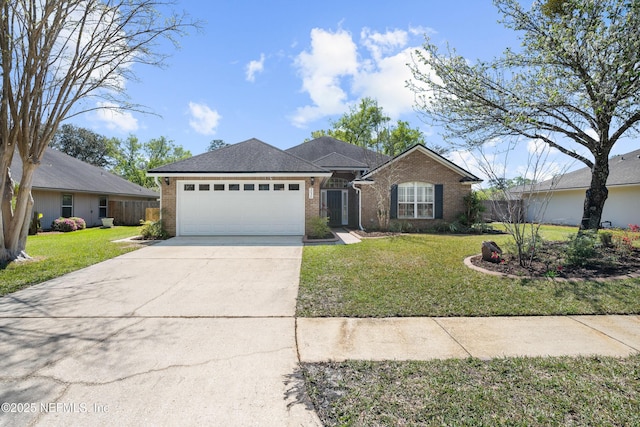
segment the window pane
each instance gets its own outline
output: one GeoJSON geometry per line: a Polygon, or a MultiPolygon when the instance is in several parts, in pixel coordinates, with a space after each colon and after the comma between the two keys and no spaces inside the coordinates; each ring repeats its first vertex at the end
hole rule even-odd
{"type": "Polygon", "coordinates": [[[433,216],[433,204],[429,203],[422,203],[418,204],[418,217],[421,218],[432,218],[433,216]]]}
{"type": "Polygon", "coordinates": [[[289,190],[292,191],[299,191],[300,187],[300,185],[298,184],[289,184],[288,187],[289,190]]]}
{"type": "Polygon", "coordinates": [[[398,186],[398,202],[403,203],[407,201],[406,198],[406,187],[402,186],[398,186]]]}
{"type": "Polygon", "coordinates": [[[99,217],[102,218],[108,217],[107,216],[107,208],[105,207],[100,207],[99,210],[99,217]]]}
{"type": "Polygon", "coordinates": [[[411,186],[406,188],[406,202],[414,202],[415,200],[415,187],[413,186],[411,186]]]}
{"type": "Polygon", "coordinates": [[[259,184],[259,191],[269,191],[270,189],[270,184],[259,184]]]}
{"type": "Polygon", "coordinates": [[[199,184],[199,191],[210,191],[210,184],[199,184]]]}
{"type": "Polygon", "coordinates": [[[285,185],[283,184],[274,184],[274,191],[284,191],[285,187],[285,185]]]}
{"type": "Polygon", "coordinates": [[[244,184],[244,191],[254,191],[255,189],[255,184],[244,184]]]}
{"type": "Polygon", "coordinates": [[[214,184],[214,191],[224,191],[225,189],[225,185],[223,184],[214,184]]]}
{"type": "Polygon", "coordinates": [[[425,186],[421,184],[418,184],[417,189],[417,197],[416,201],[419,203],[422,203],[426,201],[426,194],[427,190],[425,186]]]}
{"type": "Polygon", "coordinates": [[[229,191],[239,191],[240,189],[240,184],[229,184],[229,191]]]}
{"type": "Polygon", "coordinates": [[[403,203],[398,205],[398,217],[401,218],[413,218],[414,216],[414,204],[410,203],[403,203]]]}
{"type": "Polygon", "coordinates": [[[108,202],[108,198],[103,196],[99,198],[99,206],[102,207],[107,207],[108,202]]]}
{"type": "Polygon", "coordinates": [[[195,191],[195,184],[184,184],[184,191],[195,191]]]}
{"type": "Polygon", "coordinates": [[[65,218],[68,218],[73,216],[73,214],[72,207],[62,207],[62,212],[61,216],[65,218]]]}
{"type": "Polygon", "coordinates": [[[68,194],[64,194],[63,196],[62,194],[62,205],[65,206],[72,206],[73,196],[68,194]]]}

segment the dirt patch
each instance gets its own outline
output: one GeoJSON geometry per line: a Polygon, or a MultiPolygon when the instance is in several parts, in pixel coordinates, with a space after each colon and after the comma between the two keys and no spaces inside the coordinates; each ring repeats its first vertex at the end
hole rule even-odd
{"type": "Polygon", "coordinates": [[[640,250],[636,248],[629,251],[618,251],[613,248],[601,248],[598,252],[598,256],[589,259],[582,265],[571,265],[566,262],[566,242],[545,242],[544,247],[540,249],[535,259],[526,266],[521,266],[516,257],[505,255],[501,263],[485,262],[480,255],[472,257],[470,261],[472,265],[488,271],[522,277],[559,278],[574,279],[602,279],[640,273],[640,250]]]}

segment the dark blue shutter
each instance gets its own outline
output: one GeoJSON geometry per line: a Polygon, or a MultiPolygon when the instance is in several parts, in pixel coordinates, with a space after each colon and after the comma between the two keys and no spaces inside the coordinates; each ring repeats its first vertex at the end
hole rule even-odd
{"type": "Polygon", "coordinates": [[[397,217],[398,195],[398,186],[395,184],[391,186],[390,205],[390,219],[396,219],[397,217]]]}
{"type": "Polygon", "coordinates": [[[436,184],[435,187],[435,219],[443,219],[443,185],[441,184],[436,184]]]}

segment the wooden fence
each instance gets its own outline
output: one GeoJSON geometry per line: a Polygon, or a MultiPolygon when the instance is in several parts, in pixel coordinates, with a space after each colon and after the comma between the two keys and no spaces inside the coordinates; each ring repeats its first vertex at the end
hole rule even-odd
{"type": "Polygon", "coordinates": [[[486,210],[482,213],[483,221],[488,222],[496,221],[501,222],[508,218],[510,218],[509,222],[524,222],[525,218],[525,212],[523,200],[487,200],[482,202],[486,210]]]}
{"type": "Polygon", "coordinates": [[[140,225],[140,220],[154,220],[153,216],[155,211],[159,213],[159,201],[108,201],[108,208],[109,216],[114,218],[114,224],[119,225],[140,225]]]}

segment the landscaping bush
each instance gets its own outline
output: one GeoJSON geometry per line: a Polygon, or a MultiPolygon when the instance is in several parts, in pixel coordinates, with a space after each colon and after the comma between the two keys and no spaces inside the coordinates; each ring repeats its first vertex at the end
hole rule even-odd
{"type": "Polygon", "coordinates": [[[566,257],[567,262],[571,265],[580,266],[585,266],[589,264],[591,258],[597,255],[596,243],[598,239],[596,233],[590,232],[580,232],[569,237],[568,242],[566,257]]]}
{"type": "Polygon", "coordinates": [[[144,239],[151,240],[163,240],[169,238],[168,234],[164,228],[162,221],[141,221],[142,228],[141,229],[141,234],[144,239]]]}
{"type": "Polygon", "coordinates": [[[77,217],[71,217],[70,220],[74,221],[76,225],[78,230],[86,229],[86,223],[84,219],[77,217]]]}
{"type": "Polygon", "coordinates": [[[76,217],[66,218],[60,217],[52,222],[52,228],[54,231],[69,232],[78,230],[86,228],[86,222],[81,218],[76,217]]]}
{"type": "Polygon", "coordinates": [[[322,239],[327,238],[333,236],[330,228],[328,224],[328,217],[314,217],[308,221],[307,228],[308,230],[307,237],[311,239],[322,239]]]}

